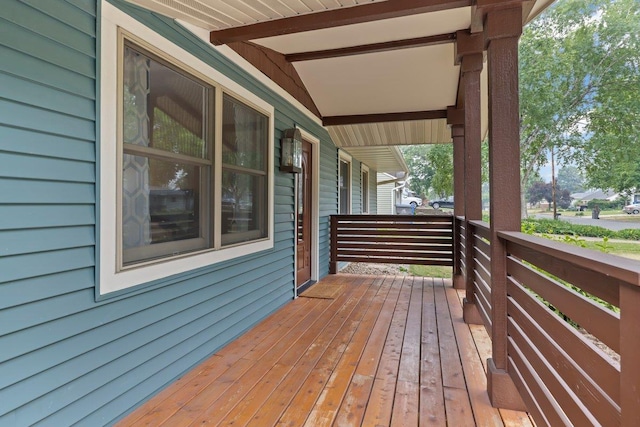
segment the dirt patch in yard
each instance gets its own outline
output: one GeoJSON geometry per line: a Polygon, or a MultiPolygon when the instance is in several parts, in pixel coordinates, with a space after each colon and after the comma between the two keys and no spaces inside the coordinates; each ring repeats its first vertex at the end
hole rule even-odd
{"type": "Polygon", "coordinates": [[[343,273],[352,274],[377,275],[409,275],[409,265],[399,264],[355,263],[351,263],[339,272],[343,273]]]}

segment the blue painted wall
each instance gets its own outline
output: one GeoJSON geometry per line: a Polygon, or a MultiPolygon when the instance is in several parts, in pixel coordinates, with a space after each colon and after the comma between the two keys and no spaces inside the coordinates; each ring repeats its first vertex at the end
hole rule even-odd
{"type": "MultiPolygon", "coordinates": [[[[94,0],[3,0],[0,9],[0,425],[17,426],[38,423],[60,426],[79,422],[90,426],[109,424],[292,298],[293,292],[293,175],[275,172],[275,248],[264,252],[189,272],[147,291],[97,303],[94,299],[96,251],[96,80],[99,76],[96,46],[99,8],[94,0]]],[[[140,10],[120,0],[112,3],[275,105],[276,142],[283,130],[298,124],[321,139],[320,192],[320,276],[328,274],[329,255],[328,216],[337,210],[337,152],[326,131],[279,97],[171,20],[140,10]]],[[[279,142],[273,162],[279,163],[279,142]]]]}

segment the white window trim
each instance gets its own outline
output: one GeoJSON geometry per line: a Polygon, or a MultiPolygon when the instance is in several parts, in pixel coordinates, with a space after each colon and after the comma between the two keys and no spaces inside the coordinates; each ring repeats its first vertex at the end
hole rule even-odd
{"type": "Polygon", "coordinates": [[[360,197],[364,198],[364,186],[363,187],[364,177],[365,172],[368,175],[367,184],[366,206],[362,205],[361,209],[363,214],[370,214],[370,196],[371,192],[370,185],[370,176],[369,167],[363,163],[361,165],[361,192],[363,195],[360,197]]]}
{"type": "Polygon", "coordinates": [[[352,200],[353,182],[353,165],[352,156],[342,150],[339,150],[338,167],[338,180],[337,184],[338,188],[338,213],[340,213],[340,161],[344,161],[348,163],[349,167],[349,184],[348,201],[348,205],[347,214],[351,214],[352,212],[353,198],[352,200]]]}
{"type": "MultiPolygon", "coordinates": [[[[97,267],[98,297],[195,269],[252,253],[272,248],[274,244],[274,178],[274,132],[274,107],[189,53],[103,0],[101,5],[102,9],[100,44],[101,56],[100,65],[100,123],[99,176],[100,197],[99,206],[99,263],[97,267]],[[117,208],[117,189],[118,147],[117,139],[118,57],[118,27],[159,48],[168,56],[207,77],[219,90],[224,87],[225,92],[262,110],[269,118],[269,162],[268,175],[269,179],[267,207],[268,211],[268,238],[254,242],[216,250],[207,250],[165,259],[151,263],[141,264],[119,271],[118,261],[117,208]]],[[[219,174],[218,163],[220,156],[216,156],[214,173],[219,174]]],[[[219,191],[214,191],[214,196],[218,197],[219,191]]]]}

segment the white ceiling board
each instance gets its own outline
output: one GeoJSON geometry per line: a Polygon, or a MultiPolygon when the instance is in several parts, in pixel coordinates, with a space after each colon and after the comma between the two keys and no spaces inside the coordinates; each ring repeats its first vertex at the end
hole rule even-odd
{"type": "Polygon", "coordinates": [[[337,146],[347,149],[354,148],[373,148],[381,146],[390,146],[425,144],[448,143],[452,142],[450,129],[444,118],[435,120],[427,120],[349,125],[329,126],[328,130],[334,142],[337,146]]]}
{"type": "Polygon", "coordinates": [[[380,146],[376,147],[351,147],[344,149],[350,154],[369,167],[379,172],[385,172],[394,175],[398,172],[402,171],[406,173],[408,168],[398,147],[392,146],[380,146]]]}
{"type": "Polygon", "coordinates": [[[334,0],[330,1],[306,0],[127,0],[143,7],[174,18],[178,18],[211,31],[261,22],[282,18],[346,7],[350,7],[359,4],[364,4],[384,0],[334,0]]]}
{"type": "Polygon", "coordinates": [[[379,53],[301,62],[295,64],[296,69],[322,115],[327,116],[434,110],[439,110],[455,104],[458,84],[458,66],[454,65],[454,44],[448,44],[379,53]]]}
{"type": "Polygon", "coordinates": [[[369,22],[287,35],[254,40],[252,41],[256,43],[285,54],[331,49],[414,38],[451,33],[465,28],[469,28],[471,19],[471,8],[454,9],[369,22]]]}

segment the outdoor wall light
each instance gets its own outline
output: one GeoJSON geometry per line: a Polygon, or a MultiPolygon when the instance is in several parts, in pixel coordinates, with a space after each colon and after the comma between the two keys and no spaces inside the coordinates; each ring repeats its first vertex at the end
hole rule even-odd
{"type": "Polygon", "coordinates": [[[285,172],[298,173],[302,172],[302,138],[300,130],[296,128],[286,129],[281,140],[281,163],[280,170],[285,172]]]}

